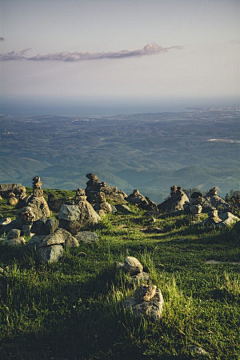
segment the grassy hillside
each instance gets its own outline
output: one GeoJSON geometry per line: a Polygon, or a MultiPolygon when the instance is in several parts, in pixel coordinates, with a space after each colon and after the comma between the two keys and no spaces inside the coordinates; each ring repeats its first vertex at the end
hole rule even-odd
{"type": "MultiPolygon", "coordinates": [[[[207,352],[206,359],[239,359],[240,349],[240,299],[239,274],[240,264],[232,264],[240,260],[240,236],[236,230],[230,229],[220,231],[202,228],[192,222],[192,218],[185,215],[161,214],[154,224],[142,212],[132,206],[133,214],[128,215],[120,214],[106,216],[96,230],[100,240],[94,245],[81,244],[79,248],[66,251],[64,256],[60,262],[50,265],[41,264],[36,253],[26,251],[24,247],[20,249],[0,247],[0,265],[5,271],[6,276],[1,276],[0,328],[1,340],[0,350],[1,358],[10,360],[55,359],[63,360],[98,359],[176,359],[198,359],[193,346],[202,348],[207,352]],[[150,272],[152,283],[157,285],[162,291],[165,301],[163,315],[160,321],[156,323],[142,319],[137,319],[123,309],[123,300],[135,290],[128,285],[127,276],[115,270],[115,261],[122,261],[126,255],[135,256],[141,261],[146,271],[150,272]],[[223,262],[218,264],[205,263],[209,260],[218,260],[223,262]]],[[[2,201],[0,212],[14,216],[14,210],[2,201]]],[[[69,198],[73,193],[55,190],[55,194],[62,198],[69,198]]]]}

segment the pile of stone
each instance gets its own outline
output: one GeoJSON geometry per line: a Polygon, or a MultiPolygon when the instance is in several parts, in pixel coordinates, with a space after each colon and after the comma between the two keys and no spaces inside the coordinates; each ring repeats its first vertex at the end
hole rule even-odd
{"type": "Polygon", "coordinates": [[[59,212],[62,205],[63,205],[63,201],[59,199],[58,199],[53,195],[55,194],[50,193],[48,196],[48,200],[47,202],[50,210],[55,212],[59,212]]]}
{"type": "Polygon", "coordinates": [[[35,221],[41,218],[45,218],[50,216],[50,210],[46,201],[43,196],[42,183],[39,176],[36,176],[32,179],[33,183],[33,191],[27,202],[27,206],[31,207],[35,217],[35,221]]]}
{"type": "Polygon", "coordinates": [[[184,205],[190,203],[188,197],[182,189],[181,187],[173,186],[170,189],[170,194],[169,198],[165,200],[165,201],[158,205],[158,209],[161,211],[175,211],[182,210],[184,209],[184,205]]]}
{"type": "Polygon", "coordinates": [[[206,195],[207,196],[204,196],[202,205],[203,211],[205,213],[211,211],[209,210],[217,209],[223,211],[229,211],[231,210],[231,206],[223,199],[217,194],[217,187],[212,187],[214,188],[210,189],[206,195]]]}
{"type": "Polygon", "coordinates": [[[141,284],[136,290],[133,297],[126,299],[124,303],[125,308],[132,310],[134,316],[138,317],[143,316],[149,318],[153,321],[156,321],[160,319],[162,315],[164,301],[162,293],[160,289],[155,285],[147,285],[141,284]]]}
{"type": "Polygon", "coordinates": [[[142,195],[138,189],[136,189],[126,198],[127,202],[133,205],[135,205],[142,209],[146,210],[150,213],[158,213],[158,209],[157,204],[150,200],[149,198],[142,195]]]}
{"type": "Polygon", "coordinates": [[[105,193],[107,199],[110,199],[119,203],[126,203],[125,199],[127,196],[124,192],[115,187],[108,186],[105,182],[100,182],[97,175],[92,173],[90,173],[85,176],[90,180],[87,182],[87,186],[85,190],[89,202],[94,203],[96,202],[97,195],[101,192],[105,193]]]}
{"type": "Polygon", "coordinates": [[[58,216],[60,223],[60,227],[65,229],[69,231],[70,233],[74,235],[79,232],[83,228],[90,228],[96,225],[101,219],[92,206],[87,200],[87,197],[83,189],[79,188],[76,192],[75,200],[74,201],[74,205],[66,204],[62,205],[58,216]]]}
{"type": "Polygon", "coordinates": [[[133,284],[136,283],[138,284],[142,282],[147,282],[151,279],[150,278],[149,274],[143,271],[143,267],[142,265],[137,258],[129,256],[128,255],[125,259],[124,263],[119,262],[117,263],[116,264],[117,269],[122,271],[130,276],[130,278],[129,282],[133,284]]]}
{"type": "Polygon", "coordinates": [[[15,246],[24,245],[26,242],[24,238],[24,237],[21,236],[21,230],[17,229],[12,229],[8,232],[7,237],[5,237],[0,239],[2,245],[13,246],[15,246]]]}
{"type": "Polygon", "coordinates": [[[44,232],[47,232],[47,228],[50,233],[47,235],[42,235],[43,230],[44,226],[37,229],[35,229],[36,233],[30,240],[27,244],[27,247],[32,248],[36,248],[38,252],[40,259],[45,262],[50,263],[57,261],[62,257],[64,253],[64,249],[69,248],[75,248],[79,246],[78,240],[74,237],[67,230],[58,228],[54,231],[53,231],[57,224],[51,224],[54,226],[45,226],[44,232]]]}
{"type": "Polygon", "coordinates": [[[143,272],[143,267],[139,260],[134,257],[129,256],[125,258],[124,263],[117,263],[117,268],[122,269],[125,273],[129,274],[131,279],[130,283],[138,285],[133,297],[127,298],[124,302],[124,307],[128,310],[132,310],[134,316],[138,317],[143,316],[149,318],[154,321],[159,320],[162,314],[164,300],[160,289],[158,289],[156,285],[149,285],[150,278],[148,273],[143,272]],[[148,284],[144,284],[145,281],[148,284]]]}
{"type": "Polygon", "coordinates": [[[15,196],[18,196],[21,192],[21,188],[23,188],[24,187],[20,184],[16,184],[15,183],[11,184],[0,184],[0,194],[3,198],[7,199],[8,198],[10,193],[14,193],[15,196]]]}
{"type": "Polygon", "coordinates": [[[106,197],[105,193],[101,192],[100,191],[96,199],[96,204],[94,206],[95,211],[101,216],[103,216],[108,213],[113,213],[113,207],[106,201],[106,197]]]}
{"type": "Polygon", "coordinates": [[[229,212],[218,212],[217,208],[213,210],[211,210],[208,214],[208,218],[204,220],[201,224],[201,225],[206,226],[213,226],[221,228],[222,226],[223,228],[225,227],[234,225],[235,223],[240,221],[240,218],[239,218],[236,216],[229,212]]]}
{"type": "Polygon", "coordinates": [[[194,215],[196,216],[202,213],[202,208],[203,198],[202,193],[198,192],[194,192],[191,196],[190,198],[190,202],[184,204],[184,212],[189,214],[189,213],[194,215]]]}

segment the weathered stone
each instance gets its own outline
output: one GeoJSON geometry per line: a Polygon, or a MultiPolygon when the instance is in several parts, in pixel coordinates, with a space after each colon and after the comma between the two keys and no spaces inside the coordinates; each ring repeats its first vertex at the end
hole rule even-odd
{"type": "Polygon", "coordinates": [[[25,239],[23,238],[25,237],[17,237],[19,238],[9,239],[5,240],[1,242],[3,246],[4,245],[5,247],[5,245],[8,246],[18,246],[25,245],[26,243],[25,239]]]}
{"type": "Polygon", "coordinates": [[[130,283],[134,284],[138,284],[139,285],[143,283],[148,283],[150,279],[150,277],[149,273],[143,272],[141,272],[136,275],[131,276],[130,281],[130,283]]]}
{"type": "MultiPolygon", "coordinates": [[[[147,294],[149,290],[149,295],[147,297],[148,301],[139,299],[139,297],[134,295],[135,296],[125,300],[124,304],[126,309],[132,309],[133,314],[137,317],[142,316],[149,318],[153,321],[156,321],[160,319],[162,314],[164,301],[161,290],[152,286],[150,291],[150,285],[148,290],[146,290],[147,294]]],[[[137,289],[135,293],[139,291],[137,289]]]]}
{"type": "Polygon", "coordinates": [[[155,296],[157,287],[155,286],[157,285],[147,285],[143,284],[137,288],[134,294],[134,299],[140,302],[143,301],[149,301],[155,296]]]}
{"type": "Polygon", "coordinates": [[[201,358],[205,357],[209,358],[209,353],[205,350],[202,348],[198,346],[193,345],[193,346],[190,347],[190,350],[194,357],[195,358],[201,358]]]}
{"type": "Polygon", "coordinates": [[[143,267],[139,260],[134,257],[128,256],[125,258],[124,265],[124,271],[130,274],[131,275],[135,275],[142,272],[143,271],[143,267]]]}
{"type": "Polygon", "coordinates": [[[158,205],[159,210],[162,211],[172,211],[183,210],[186,203],[189,203],[189,199],[188,197],[183,191],[181,187],[173,186],[169,189],[171,190],[170,195],[171,196],[162,203],[158,205]]]}
{"type": "Polygon", "coordinates": [[[94,210],[98,212],[101,217],[101,214],[104,215],[108,213],[112,213],[112,208],[110,204],[106,202],[106,198],[105,193],[101,192],[100,191],[96,199],[96,203],[94,207],[94,210]]]}
{"type": "Polygon", "coordinates": [[[7,237],[7,239],[12,239],[19,238],[21,234],[21,230],[17,229],[11,229],[8,234],[7,237]]]}
{"type": "Polygon", "coordinates": [[[28,242],[26,246],[30,248],[36,248],[34,247],[38,248],[41,247],[43,241],[45,237],[45,235],[35,235],[33,236],[32,236],[30,240],[28,242]]]}
{"type": "Polygon", "coordinates": [[[12,229],[20,229],[21,231],[23,223],[22,222],[20,219],[16,219],[5,225],[0,228],[0,235],[4,234],[5,232],[6,234],[12,229]]]}
{"type": "Polygon", "coordinates": [[[236,216],[229,212],[224,212],[226,213],[219,213],[219,218],[223,221],[217,225],[219,226],[231,226],[235,224],[235,223],[240,221],[240,218],[236,216]]]}
{"type": "Polygon", "coordinates": [[[64,251],[63,246],[61,245],[51,245],[53,246],[48,246],[39,248],[39,253],[40,259],[44,262],[50,263],[58,261],[63,255],[64,251]]]}
{"type": "Polygon", "coordinates": [[[95,232],[85,231],[79,231],[75,236],[75,237],[79,242],[88,243],[95,243],[100,240],[95,232]]]}
{"type": "Polygon", "coordinates": [[[60,244],[64,246],[65,247],[78,247],[79,245],[78,240],[73,237],[71,233],[64,229],[60,228],[59,228],[52,234],[46,236],[42,242],[40,246],[43,247],[47,246],[58,245],[60,244]]]}
{"type": "Polygon", "coordinates": [[[58,227],[59,223],[56,219],[51,219],[47,218],[45,219],[38,219],[38,220],[33,222],[33,224],[31,228],[31,232],[36,234],[39,235],[47,235],[54,232],[58,227]]]}
{"type": "Polygon", "coordinates": [[[131,214],[134,212],[129,208],[130,207],[124,204],[118,204],[117,206],[116,204],[117,211],[121,212],[125,214],[131,214]]]}
{"type": "Polygon", "coordinates": [[[62,204],[63,206],[63,201],[59,199],[57,199],[51,192],[48,196],[48,200],[47,202],[50,210],[57,212],[59,212],[61,208],[62,204]]]}
{"type": "Polygon", "coordinates": [[[11,218],[4,218],[0,219],[0,226],[4,226],[11,223],[12,219],[11,221],[11,218]]]}
{"type": "Polygon", "coordinates": [[[202,206],[198,204],[199,205],[190,205],[190,212],[195,215],[200,214],[202,211],[202,206]]]}
{"type": "Polygon", "coordinates": [[[133,205],[136,205],[142,208],[146,208],[146,207],[148,204],[148,202],[146,198],[140,193],[138,189],[135,189],[132,194],[129,195],[126,200],[129,201],[127,202],[133,205]]]}
{"type": "Polygon", "coordinates": [[[60,220],[75,221],[79,221],[80,217],[80,209],[78,205],[71,205],[63,204],[61,207],[60,211],[58,215],[58,217],[60,220]]]}
{"type": "Polygon", "coordinates": [[[16,206],[18,204],[18,200],[15,196],[11,196],[10,198],[9,196],[8,203],[8,204],[12,206],[16,206]]]}
{"type": "Polygon", "coordinates": [[[45,218],[50,216],[50,210],[46,201],[43,196],[39,197],[31,196],[29,199],[27,204],[31,207],[35,216],[35,220],[37,220],[41,218],[45,218]]]}

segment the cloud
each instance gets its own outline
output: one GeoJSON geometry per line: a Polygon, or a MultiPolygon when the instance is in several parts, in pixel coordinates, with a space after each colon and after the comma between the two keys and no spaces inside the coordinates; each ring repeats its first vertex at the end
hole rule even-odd
{"type": "Polygon", "coordinates": [[[55,61],[72,62],[92,60],[109,59],[118,59],[134,57],[140,57],[148,55],[152,55],[156,54],[165,53],[173,49],[179,50],[184,48],[180,46],[162,47],[154,43],[150,43],[152,44],[147,44],[144,48],[137,50],[124,50],[117,52],[72,52],[74,53],[67,52],[63,52],[52,54],[41,55],[41,54],[31,57],[26,57],[25,52],[30,49],[27,49],[17,53],[13,52],[3,55],[0,54],[0,61],[15,60],[19,60],[24,59],[32,61],[55,61]]]}
{"type": "Polygon", "coordinates": [[[29,59],[27,58],[26,58],[25,54],[31,49],[29,48],[27,49],[25,49],[19,52],[17,52],[13,51],[6,54],[0,54],[0,61],[5,61],[16,60],[29,59]]]}
{"type": "Polygon", "coordinates": [[[5,41],[5,38],[1,37],[0,36],[0,41],[5,41]]]}
{"type": "Polygon", "coordinates": [[[240,40],[231,40],[233,41],[229,41],[228,43],[233,44],[240,44],[240,40]]]}

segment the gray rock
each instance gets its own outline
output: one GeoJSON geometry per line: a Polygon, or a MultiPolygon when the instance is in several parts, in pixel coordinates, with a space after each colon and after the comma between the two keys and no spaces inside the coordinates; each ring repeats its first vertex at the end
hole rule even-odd
{"type": "Polygon", "coordinates": [[[42,246],[41,245],[45,237],[45,235],[34,235],[28,242],[26,246],[29,248],[36,248],[34,247],[38,248],[42,246]]]}
{"type": "Polygon", "coordinates": [[[42,218],[46,218],[50,216],[50,210],[46,201],[43,196],[37,197],[32,195],[28,200],[27,205],[31,207],[35,217],[34,218],[35,221],[42,218]]]}
{"type": "Polygon", "coordinates": [[[40,259],[44,262],[50,263],[58,261],[63,255],[64,251],[63,246],[61,245],[54,245],[50,246],[44,247],[39,248],[39,253],[40,259]]]}
{"type": "Polygon", "coordinates": [[[75,236],[75,237],[79,242],[88,243],[96,243],[99,239],[96,233],[95,232],[85,231],[79,231],[75,236]]]}
{"type": "Polygon", "coordinates": [[[49,235],[45,237],[40,246],[41,247],[45,247],[55,245],[61,245],[65,247],[78,247],[79,245],[78,241],[72,236],[73,235],[66,230],[64,229],[59,228],[61,229],[57,229],[54,233],[49,235]]]}
{"type": "Polygon", "coordinates": [[[11,229],[8,234],[7,237],[7,239],[14,239],[19,238],[21,234],[21,230],[17,229],[11,229]]]}
{"type": "Polygon", "coordinates": [[[202,348],[198,346],[193,345],[193,346],[190,347],[190,349],[195,358],[209,357],[209,353],[205,350],[202,348]]]}
{"type": "Polygon", "coordinates": [[[229,212],[224,212],[226,213],[219,213],[219,216],[225,226],[231,226],[235,224],[235,223],[240,221],[240,218],[236,216],[229,212]]]}
{"type": "Polygon", "coordinates": [[[143,272],[141,272],[136,275],[131,276],[130,283],[134,284],[138,284],[139,285],[143,283],[148,283],[150,279],[150,277],[149,273],[143,272]]]}
{"type": "Polygon", "coordinates": [[[61,220],[74,221],[78,221],[80,217],[80,209],[78,205],[71,205],[63,204],[61,207],[60,211],[58,215],[58,218],[61,220]]]}
{"type": "Polygon", "coordinates": [[[137,275],[137,274],[142,272],[143,271],[143,267],[139,260],[134,257],[129,256],[125,258],[124,265],[124,271],[130,274],[131,275],[137,275]]]}
{"type": "Polygon", "coordinates": [[[133,212],[129,207],[128,205],[122,204],[118,204],[117,206],[116,204],[117,211],[121,212],[125,214],[132,214],[133,212]]]}
{"type": "Polygon", "coordinates": [[[18,246],[25,245],[26,243],[25,239],[23,238],[25,237],[18,237],[20,238],[9,239],[2,241],[1,244],[5,246],[18,246]]]}
{"type": "Polygon", "coordinates": [[[48,235],[54,232],[58,227],[59,223],[56,219],[51,219],[47,218],[45,219],[40,219],[36,221],[34,221],[32,226],[31,228],[31,232],[36,234],[37,235],[48,235]]]}
{"type": "Polygon", "coordinates": [[[156,321],[160,319],[162,314],[164,301],[161,290],[155,287],[151,286],[145,286],[145,290],[146,288],[148,293],[149,290],[149,297],[147,294],[146,300],[144,300],[145,296],[144,294],[141,298],[138,293],[139,291],[141,294],[141,290],[137,289],[134,295],[134,297],[129,298],[125,300],[124,305],[126,309],[132,309],[133,313],[133,315],[137,317],[142,316],[149,318],[153,321],[156,321]]]}

